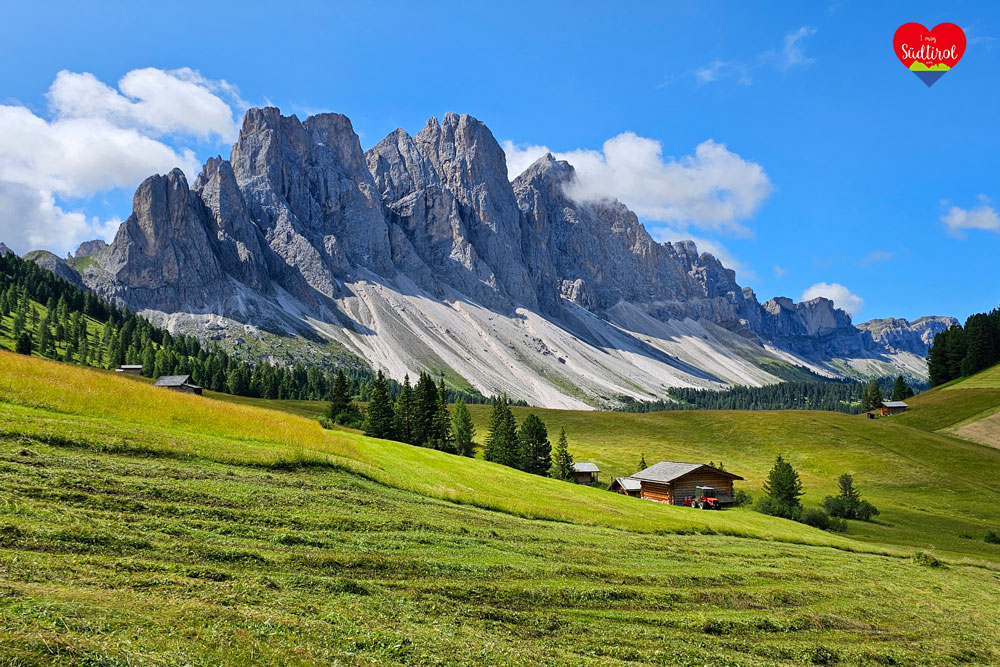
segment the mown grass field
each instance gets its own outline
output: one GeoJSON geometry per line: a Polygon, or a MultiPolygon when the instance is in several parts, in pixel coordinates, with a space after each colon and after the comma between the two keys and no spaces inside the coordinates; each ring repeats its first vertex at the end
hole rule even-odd
{"type": "Polygon", "coordinates": [[[468,459],[395,442],[367,438],[352,432],[323,430],[316,420],[278,411],[161,390],[121,375],[0,352],[0,403],[4,404],[3,428],[6,433],[34,436],[96,439],[112,450],[200,457],[223,463],[263,466],[335,466],[397,488],[443,499],[527,517],[605,526],[645,532],[712,532],[852,548],[859,546],[843,537],[748,511],[697,513],[684,508],[645,503],[597,490],[534,476],[480,460],[468,459]]]}
{"type": "MultiPolygon", "coordinates": [[[[496,465],[318,427],[315,419],[234,402],[171,393],[113,374],[0,352],[0,664],[376,664],[917,665],[996,664],[1000,659],[1000,569],[995,545],[957,537],[936,494],[945,487],[948,508],[958,502],[957,469],[968,466],[996,508],[997,451],[899,424],[820,413],[679,413],[635,415],[541,411],[553,433],[564,423],[579,459],[590,453],[610,471],[630,472],[641,453],[705,453],[759,485],[773,451],[796,445],[810,501],[829,473],[851,464],[864,493],[884,509],[886,524],[838,536],[745,510],[710,512],[673,508],[519,473],[496,465]],[[939,568],[912,558],[923,549],[945,560],[939,568]]],[[[952,519],[980,529],[998,522],[995,508],[952,519]]]]}
{"type": "MultiPolygon", "coordinates": [[[[824,496],[837,493],[836,479],[844,472],[852,474],[859,489],[883,512],[874,523],[850,522],[849,538],[860,544],[885,544],[938,550],[953,557],[965,556],[1000,561],[1000,547],[982,542],[986,531],[1000,529],[1000,450],[903,425],[894,418],[873,420],[839,413],[811,411],[682,411],[638,414],[543,410],[531,408],[513,408],[519,419],[533,411],[545,421],[553,438],[565,426],[575,460],[597,462],[604,482],[635,472],[643,455],[649,465],[660,460],[720,463],[747,479],[736,486],[757,495],[776,456],[781,454],[799,471],[806,493],[802,501],[808,506],[820,505],[824,496]]],[[[487,430],[489,406],[469,406],[481,435],[487,430]]]]}
{"type": "Polygon", "coordinates": [[[319,466],[292,468],[226,464],[162,452],[120,448],[83,428],[81,438],[0,435],[0,661],[5,664],[325,664],[782,665],[827,664],[912,665],[992,664],[999,658],[1000,618],[995,612],[1000,571],[958,564],[931,568],[910,558],[851,553],[836,549],[721,536],[640,534],[623,530],[530,520],[394,489],[348,472],[319,466]]]}

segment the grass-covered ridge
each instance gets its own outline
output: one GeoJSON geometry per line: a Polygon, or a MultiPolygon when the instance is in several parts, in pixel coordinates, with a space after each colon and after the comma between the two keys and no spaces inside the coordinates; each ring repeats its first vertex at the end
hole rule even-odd
{"type": "Polygon", "coordinates": [[[654,504],[527,474],[494,464],[346,432],[323,430],[315,420],[273,410],[166,391],[121,375],[0,352],[0,426],[5,433],[69,440],[100,450],[149,452],[170,456],[198,457],[225,463],[271,467],[310,466],[343,468],[400,489],[526,517],[605,526],[645,532],[712,532],[852,548],[867,548],[845,538],[745,510],[722,513],[698,513],[682,508],[654,504]]]}
{"type": "MultiPolygon", "coordinates": [[[[851,473],[863,494],[883,512],[874,523],[851,522],[849,537],[858,544],[871,543],[937,549],[952,556],[966,555],[1000,561],[1000,548],[982,542],[982,535],[1000,524],[1000,451],[941,433],[933,433],[908,426],[900,417],[920,417],[920,403],[907,414],[872,421],[862,416],[816,411],[699,411],[632,414],[514,408],[519,420],[528,412],[538,413],[554,433],[563,426],[570,435],[571,451],[577,460],[597,462],[604,481],[637,471],[640,456],[650,463],[662,460],[724,463],[728,469],[748,478],[737,486],[757,495],[776,456],[781,453],[799,471],[807,493],[803,500],[808,505],[819,505],[825,495],[836,495],[836,478],[844,472],[851,473]]],[[[489,416],[484,406],[469,406],[481,434],[489,416]]],[[[963,396],[955,392],[952,400],[961,401],[963,396]]]]}

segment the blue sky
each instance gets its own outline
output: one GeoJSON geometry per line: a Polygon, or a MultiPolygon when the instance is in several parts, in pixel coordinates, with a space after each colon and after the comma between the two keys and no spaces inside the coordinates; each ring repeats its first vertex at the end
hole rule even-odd
{"type": "Polygon", "coordinates": [[[194,165],[217,153],[228,155],[234,125],[245,105],[272,104],[301,117],[323,110],[348,114],[366,149],[397,126],[416,133],[430,117],[453,111],[469,113],[485,121],[514,158],[529,159],[540,146],[586,163],[590,190],[605,186],[635,208],[658,239],[694,237],[736,266],[740,283],[753,287],[759,298],[828,294],[860,319],[946,314],[961,317],[1000,305],[998,204],[1000,13],[990,2],[833,3],[509,3],[500,10],[481,3],[287,3],[172,3],[3,3],[0,30],[0,205],[7,209],[0,238],[20,251],[39,244],[63,252],[82,235],[111,232],[130,212],[131,195],[144,173],[172,160],[194,165]],[[929,89],[895,58],[891,40],[898,25],[912,20],[928,27],[951,21],[964,29],[970,41],[962,62],[929,89]],[[173,80],[200,89],[202,106],[171,98],[162,73],[183,69],[173,80]],[[115,146],[132,152],[132,158],[112,154],[115,146]],[[233,111],[229,122],[213,100],[233,111]],[[44,150],[32,150],[35,141],[53,142],[44,150]],[[198,119],[177,119],[196,107],[198,119]]]}

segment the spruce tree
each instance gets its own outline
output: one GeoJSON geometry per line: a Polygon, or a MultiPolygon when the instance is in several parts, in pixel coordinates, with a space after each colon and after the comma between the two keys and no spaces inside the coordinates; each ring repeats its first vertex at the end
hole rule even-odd
{"type": "Polygon", "coordinates": [[[452,438],[455,448],[457,454],[470,457],[474,456],[474,446],[475,429],[469,412],[463,399],[460,396],[456,401],[452,413],[452,438]]]}
{"type": "Polygon", "coordinates": [[[436,424],[436,418],[438,411],[438,400],[436,384],[428,373],[421,372],[413,392],[413,444],[426,447],[433,447],[437,439],[436,424]]]}
{"type": "Polygon", "coordinates": [[[854,519],[867,521],[879,513],[876,507],[866,500],[861,499],[860,493],[853,484],[853,479],[850,474],[844,473],[838,479],[839,495],[825,497],[823,505],[825,510],[832,516],[847,519],[854,519]]]}
{"type": "Polygon", "coordinates": [[[902,375],[899,375],[895,381],[891,395],[891,400],[896,401],[900,401],[904,400],[912,395],[912,391],[906,383],[902,375]]]}
{"type": "Polygon", "coordinates": [[[538,416],[532,413],[525,418],[520,427],[518,434],[518,438],[521,449],[520,469],[533,474],[542,475],[547,475],[552,465],[551,450],[552,450],[545,424],[538,416]]]}
{"type": "Polygon", "coordinates": [[[553,465],[552,476],[558,479],[566,481],[575,481],[575,475],[573,465],[573,458],[568,449],[568,444],[565,429],[561,427],[560,434],[555,450],[553,465]]]}
{"type": "Polygon", "coordinates": [[[364,427],[365,435],[379,438],[390,439],[394,437],[394,413],[392,401],[388,389],[388,383],[383,373],[380,369],[372,383],[367,413],[365,418],[364,427]]]}
{"type": "Polygon", "coordinates": [[[644,454],[642,454],[638,465],[638,469],[637,472],[646,469],[648,466],[644,456],[644,454]]]}
{"type": "Polygon", "coordinates": [[[404,382],[401,390],[397,398],[394,411],[394,429],[397,440],[405,443],[414,444],[414,408],[413,393],[408,374],[404,378],[404,382]]]}
{"type": "Polygon", "coordinates": [[[15,353],[26,355],[31,355],[32,351],[32,344],[31,337],[26,332],[22,332],[18,337],[16,341],[15,348],[15,353]]]}
{"type": "Polygon", "coordinates": [[[517,467],[520,459],[520,448],[517,433],[517,425],[506,396],[499,396],[494,398],[493,409],[489,429],[484,446],[484,457],[488,460],[512,467],[517,467]]]}
{"type": "Polygon", "coordinates": [[[799,476],[792,466],[779,455],[776,460],[762,488],[764,495],[758,503],[758,510],[764,513],[787,518],[798,518],[801,511],[801,503],[799,498],[804,494],[799,476]]]}
{"type": "Polygon", "coordinates": [[[456,453],[456,448],[452,438],[451,425],[451,419],[447,403],[447,393],[443,378],[439,378],[437,393],[438,398],[437,409],[435,414],[433,427],[434,433],[434,442],[433,447],[441,451],[452,453],[456,453]]]}
{"type": "MultiPolygon", "coordinates": [[[[338,418],[347,411],[351,401],[348,383],[342,369],[338,370],[331,388],[330,399],[327,411],[327,418],[332,422],[339,423],[338,418]]],[[[264,370],[262,365],[258,367],[260,371],[264,370]]]]}

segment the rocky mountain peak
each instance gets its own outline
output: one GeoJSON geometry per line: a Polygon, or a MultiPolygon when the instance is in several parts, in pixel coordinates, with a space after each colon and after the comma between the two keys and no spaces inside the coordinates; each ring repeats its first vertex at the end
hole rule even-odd
{"type": "MultiPolygon", "coordinates": [[[[268,108],[248,110],[229,158],[210,158],[191,187],[180,170],[148,178],[137,190],[132,214],[121,226],[113,244],[80,269],[85,284],[133,309],[187,315],[194,326],[257,326],[276,331],[308,331],[334,340],[399,378],[408,371],[452,369],[486,393],[499,391],[576,408],[586,404],[567,395],[565,387],[578,387],[598,403],[623,392],[638,398],[662,395],[666,387],[775,382],[761,358],[778,365],[801,362],[830,375],[844,372],[833,360],[855,360],[880,374],[891,368],[899,349],[919,354],[942,321],[893,322],[859,330],[828,298],[799,304],[782,296],[762,304],[720,260],[691,241],[657,242],[626,205],[613,199],[574,200],[575,169],[567,162],[545,154],[510,182],[503,150],[485,124],[470,115],[451,113],[432,119],[414,137],[398,128],[365,153],[348,117],[326,112],[303,120],[268,108]]],[[[907,367],[920,374],[920,359],[900,353],[907,367]]]]}
{"type": "Polygon", "coordinates": [[[551,153],[547,153],[533,162],[528,168],[514,179],[514,189],[533,187],[550,190],[550,195],[555,194],[554,188],[563,188],[574,180],[576,176],[575,168],[568,162],[556,159],[551,153]]]}
{"type": "Polygon", "coordinates": [[[80,244],[72,255],[67,254],[67,259],[75,258],[78,259],[90,256],[108,247],[108,245],[103,239],[94,239],[96,240],[85,241],[80,244]]]}

